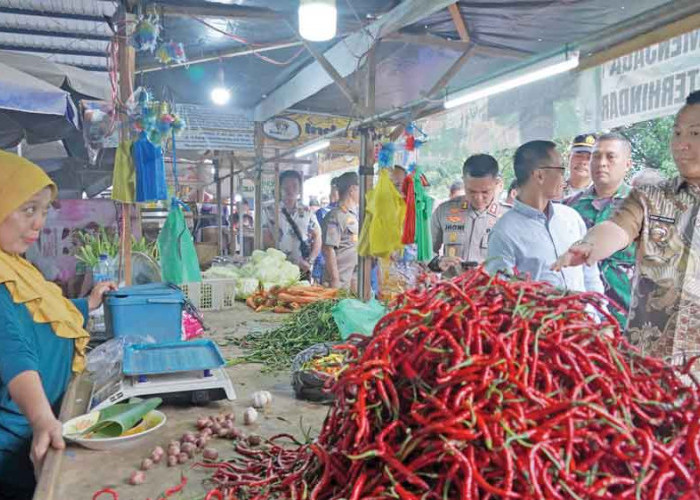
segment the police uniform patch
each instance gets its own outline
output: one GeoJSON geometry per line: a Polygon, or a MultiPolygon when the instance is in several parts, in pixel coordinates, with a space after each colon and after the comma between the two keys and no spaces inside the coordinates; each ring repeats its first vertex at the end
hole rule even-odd
{"type": "Polygon", "coordinates": [[[465,220],[461,217],[457,216],[447,216],[446,219],[447,222],[452,223],[463,223],[464,221],[465,220]]]}
{"type": "Polygon", "coordinates": [[[457,233],[453,232],[449,233],[448,239],[450,243],[454,243],[457,242],[457,237],[458,237],[457,233]]]}

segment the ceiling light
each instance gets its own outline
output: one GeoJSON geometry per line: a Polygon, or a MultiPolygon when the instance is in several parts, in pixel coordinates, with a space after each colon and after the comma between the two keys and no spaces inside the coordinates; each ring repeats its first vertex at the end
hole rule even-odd
{"type": "Polygon", "coordinates": [[[213,103],[219,106],[223,106],[227,104],[230,100],[231,94],[230,90],[224,87],[215,87],[211,92],[210,96],[213,103]]]}
{"type": "Polygon", "coordinates": [[[300,4],[298,12],[299,22],[299,30],[300,34],[304,39],[317,42],[330,40],[335,37],[337,26],[337,12],[335,0],[300,0],[300,4]]]}
{"type": "Polygon", "coordinates": [[[300,149],[295,153],[295,157],[298,158],[303,157],[316,152],[320,151],[329,147],[330,145],[330,141],[326,140],[316,142],[312,143],[300,149]]]}
{"type": "Polygon", "coordinates": [[[489,80],[459,92],[445,101],[444,107],[449,109],[522,86],[574,69],[579,65],[579,51],[561,53],[556,56],[544,59],[516,71],[510,72],[494,79],[489,80]]]}
{"type": "Polygon", "coordinates": [[[223,63],[220,59],[219,63],[218,74],[217,76],[218,85],[212,89],[210,96],[213,103],[219,106],[223,106],[229,103],[231,97],[231,93],[229,89],[225,84],[225,80],[223,67],[223,63]]]}

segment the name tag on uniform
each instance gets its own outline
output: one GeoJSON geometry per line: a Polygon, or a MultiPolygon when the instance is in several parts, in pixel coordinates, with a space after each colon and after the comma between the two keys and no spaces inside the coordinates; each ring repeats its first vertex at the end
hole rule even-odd
{"type": "Polygon", "coordinates": [[[660,215],[650,214],[648,218],[652,221],[665,223],[670,224],[674,224],[676,223],[676,219],[672,217],[668,217],[660,215]]]}

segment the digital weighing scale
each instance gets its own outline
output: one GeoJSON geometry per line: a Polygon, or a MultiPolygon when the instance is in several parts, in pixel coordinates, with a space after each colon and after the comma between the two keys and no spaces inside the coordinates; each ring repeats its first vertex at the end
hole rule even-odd
{"type": "Polygon", "coordinates": [[[105,317],[107,334],[112,337],[153,339],[156,343],[125,344],[122,361],[113,374],[105,376],[103,382],[94,384],[89,404],[89,409],[101,409],[116,403],[136,397],[161,397],[164,402],[200,404],[223,399],[235,400],[236,396],[232,383],[224,368],[225,361],[217,345],[210,339],[181,340],[181,321],[184,296],[179,288],[166,284],[153,283],[129,287],[107,293],[105,301],[105,317]]]}
{"type": "Polygon", "coordinates": [[[90,410],[99,410],[116,403],[135,397],[161,397],[164,402],[202,404],[223,399],[235,400],[236,396],[232,383],[224,368],[216,368],[210,370],[194,371],[146,375],[126,375],[121,372],[99,385],[95,384],[91,394],[89,406],[90,410]]]}

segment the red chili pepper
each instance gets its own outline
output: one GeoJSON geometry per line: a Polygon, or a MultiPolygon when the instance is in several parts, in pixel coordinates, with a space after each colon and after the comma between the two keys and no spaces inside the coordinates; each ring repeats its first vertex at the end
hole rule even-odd
{"type": "Polygon", "coordinates": [[[103,495],[108,494],[112,496],[113,500],[117,500],[120,498],[119,497],[118,493],[114,490],[110,488],[104,488],[104,489],[97,491],[93,494],[92,500],[96,500],[98,498],[103,495]]]}

